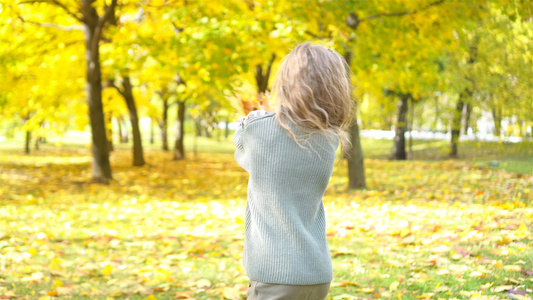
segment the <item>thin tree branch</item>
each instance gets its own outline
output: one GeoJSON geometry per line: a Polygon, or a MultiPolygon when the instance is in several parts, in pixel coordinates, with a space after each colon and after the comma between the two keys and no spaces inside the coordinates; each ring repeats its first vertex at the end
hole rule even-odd
{"type": "Polygon", "coordinates": [[[361,22],[386,17],[399,17],[407,15],[412,15],[430,8],[442,4],[447,0],[438,0],[427,5],[412,11],[397,12],[389,13],[382,13],[365,17],[366,18],[359,19],[359,16],[354,12],[350,12],[348,16],[345,21],[347,25],[354,30],[356,30],[361,22]]]}
{"type": "Polygon", "coordinates": [[[115,8],[117,5],[117,0],[112,0],[110,6],[105,7],[105,11],[103,15],[99,18],[98,22],[97,27],[104,27],[104,26],[106,22],[110,22],[112,20],[114,12],[115,12],[115,8]]]}
{"type": "Polygon", "coordinates": [[[70,16],[77,20],[78,21],[83,23],[83,19],[79,16],[71,11],[63,4],[57,0],[29,0],[25,1],[22,1],[17,4],[26,4],[43,3],[52,4],[59,7],[63,10],[70,16]]]}
{"type": "Polygon", "coordinates": [[[57,0],[50,0],[51,2],[52,3],[61,8],[68,14],[72,17],[79,21],[79,22],[83,23],[83,19],[79,16],[71,11],[62,3],[57,0]]]}
{"type": "Polygon", "coordinates": [[[182,27],[178,27],[174,22],[171,22],[171,23],[173,26],[175,34],[178,35],[186,29],[182,27]]]}
{"type": "Polygon", "coordinates": [[[268,63],[266,72],[265,76],[267,79],[267,81],[270,75],[272,66],[274,61],[276,57],[276,54],[274,53],[272,53],[271,58],[268,63]]]}
{"type": "Polygon", "coordinates": [[[113,79],[108,79],[106,82],[105,88],[106,87],[112,88],[116,89],[119,94],[125,98],[125,93],[116,85],[115,84],[113,79]]]}
{"type": "Polygon", "coordinates": [[[147,6],[145,7],[155,8],[170,7],[175,4],[179,2],[179,0],[175,0],[177,1],[172,1],[164,2],[166,3],[159,5],[155,5],[149,3],[145,5],[147,6]]]}
{"type": "MultiPolygon", "coordinates": [[[[46,47],[39,47],[40,51],[36,51],[32,52],[34,56],[38,56],[50,54],[50,48],[46,47]]],[[[72,46],[79,45],[84,41],[82,40],[73,40],[62,44],[65,47],[63,48],[67,48],[72,46]]],[[[12,45],[14,46],[10,48],[12,49],[15,49],[20,46],[18,45],[12,45]]],[[[55,45],[51,45],[48,43],[46,43],[46,46],[52,47],[56,47],[55,45]]],[[[36,44],[39,46],[43,45],[45,44],[36,44]]]]}
{"type": "Polygon", "coordinates": [[[17,4],[26,4],[41,3],[46,3],[49,1],[45,0],[30,0],[26,1],[22,1],[17,4]]]}
{"type": "Polygon", "coordinates": [[[111,20],[112,14],[114,14],[114,10],[116,6],[117,2],[117,0],[112,0],[111,5],[105,7],[105,11],[103,15],[99,18],[96,25],[95,30],[93,41],[97,41],[96,42],[97,45],[99,41],[104,27],[106,22],[111,20]]]}
{"type": "Polygon", "coordinates": [[[421,11],[426,10],[434,6],[439,5],[446,1],[447,0],[440,0],[433,2],[421,8],[410,11],[399,12],[391,13],[382,13],[366,17],[360,20],[362,21],[375,19],[385,17],[395,17],[409,15],[415,14],[421,11]]]}
{"type": "Polygon", "coordinates": [[[75,25],[65,26],[57,24],[44,22],[40,23],[38,22],[28,21],[23,18],[20,15],[19,18],[24,23],[32,24],[33,25],[45,27],[58,29],[64,31],[75,31],[75,30],[79,31],[83,31],[84,27],[81,25],[75,25]]]}
{"type": "Polygon", "coordinates": [[[96,49],[97,50],[102,33],[106,22],[109,22],[113,16],[115,9],[117,5],[117,0],[112,0],[110,6],[106,6],[104,14],[98,19],[96,26],[94,29],[94,32],[92,40],[91,50],[93,54],[97,53],[96,49]]]}
{"type": "Polygon", "coordinates": [[[177,74],[176,82],[178,85],[183,84],[181,85],[187,86],[186,82],[184,81],[179,72],[177,74]]]}
{"type": "Polygon", "coordinates": [[[247,5],[249,10],[253,12],[255,7],[255,5],[254,1],[249,0],[245,0],[245,2],[247,5]]]}
{"type": "Polygon", "coordinates": [[[324,38],[310,31],[307,30],[303,33],[305,33],[316,39],[321,39],[324,38]]]}

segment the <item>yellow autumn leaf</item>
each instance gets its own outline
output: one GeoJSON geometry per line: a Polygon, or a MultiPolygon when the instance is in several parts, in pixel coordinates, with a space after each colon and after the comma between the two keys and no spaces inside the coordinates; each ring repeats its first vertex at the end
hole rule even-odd
{"type": "Polygon", "coordinates": [[[335,296],[331,299],[336,300],[356,300],[360,298],[351,295],[345,294],[341,294],[343,295],[335,296]]]}
{"type": "Polygon", "coordinates": [[[482,273],[478,271],[475,271],[470,273],[470,277],[482,277],[486,276],[482,273]]]}
{"type": "Polygon", "coordinates": [[[57,279],[53,281],[54,286],[58,287],[62,287],[63,286],[63,282],[61,280],[57,279]]]}
{"type": "Polygon", "coordinates": [[[528,229],[524,223],[523,222],[515,233],[515,236],[520,239],[523,239],[529,236],[530,234],[529,230],[528,229]]]}
{"type": "Polygon", "coordinates": [[[416,296],[417,299],[431,299],[433,297],[434,293],[424,293],[421,295],[416,296]]]}
{"type": "Polygon", "coordinates": [[[158,283],[165,282],[169,280],[172,274],[173,273],[168,270],[160,268],[157,268],[155,272],[155,276],[153,282],[153,283],[157,284],[158,283]]]}
{"type": "Polygon", "coordinates": [[[111,265],[107,264],[101,272],[102,272],[102,274],[106,275],[110,275],[112,273],[113,269],[113,267],[111,265]]]}
{"type": "Polygon", "coordinates": [[[521,270],[521,266],[519,265],[507,265],[503,266],[503,269],[509,272],[520,272],[521,270]]]}
{"type": "Polygon", "coordinates": [[[499,260],[495,262],[495,267],[498,269],[502,269],[503,267],[503,262],[500,260],[499,260]]]}
{"type": "Polygon", "coordinates": [[[74,290],[72,288],[66,287],[57,287],[57,291],[58,295],[62,296],[69,295],[73,294],[74,290]]]}
{"type": "Polygon", "coordinates": [[[374,288],[371,287],[367,288],[361,288],[355,289],[355,291],[365,293],[371,293],[376,289],[374,288]]]}
{"type": "Polygon", "coordinates": [[[497,286],[492,289],[495,292],[500,292],[509,290],[513,288],[513,286],[511,285],[500,285],[502,286],[497,286]]]}
{"type": "Polygon", "coordinates": [[[447,292],[450,288],[447,286],[442,285],[444,286],[439,286],[435,288],[434,293],[445,292],[447,292]]]}
{"type": "Polygon", "coordinates": [[[389,286],[389,290],[392,291],[396,291],[398,288],[400,284],[398,281],[396,281],[392,282],[389,286]]]}
{"type": "Polygon", "coordinates": [[[236,287],[224,287],[221,293],[224,299],[233,300],[238,300],[242,299],[240,290],[236,287]]]}
{"type": "Polygon", "coordinates": [[[495,283],[492,282],[482,285],[481,286],[482,289],[485,290],[493,286],[494,284],[495,283]]]}
{"type": "Polygon", "coordinates": [[[212,285],[211,281],[210,281],[206,279],[201,279],[196,282],[196,286],[199,288],[207,288],[211,286],[212,285]]]}

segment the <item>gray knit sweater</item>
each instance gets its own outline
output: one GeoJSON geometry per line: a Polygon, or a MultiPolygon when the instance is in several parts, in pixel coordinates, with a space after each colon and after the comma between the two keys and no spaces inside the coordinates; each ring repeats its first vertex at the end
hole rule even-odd
{"type": "Polygon", "coordinates": [[[245,237],[243,261],[247,274],[252,280],[274,284],[307,285],[326,283],[332,280],[332,262],[326,239],[326,221],[322,198],[332,174],[336,150],[339,144],[337,137],[327,137],[321,134],[312,134],[303,148],[294,141],[287,131],[277,124],[274,112],[261,116],[256,116],[248,120],[243,127],[239,126],[234,135],[234,141],[236,146],[235,159],[249,174],[248,191],[245,220],[245,237]]]}

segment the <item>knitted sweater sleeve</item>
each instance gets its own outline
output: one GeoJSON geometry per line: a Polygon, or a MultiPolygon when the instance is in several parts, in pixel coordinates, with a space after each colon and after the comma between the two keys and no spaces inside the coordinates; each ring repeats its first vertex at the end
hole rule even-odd
{"type": "Polygon", "coordinates": [[[242,138],[241,140],[243,130],[242,126],[238,126],[234,134],[233,140],[237,151],[243,151],[242,138]]]}
{"type": "Polygon", "coordinates": [[[234,143],[236,147],[234,157],[236,161],[243,169],[247,170],[245,162],[245,150],[244,148],[242,134],[243,136],[243,127],[240,126],[239,125],[234,134],[234,143]]]}
{"type": "Polygon", "coordinates": [[[235,132],[234,137],[234,143],[236,147],[235,158],[238,164],[244,169],[248,171],[245,161],[245,147],[244,138],[243,138],[247,125],[252,121],[268,114],[268,112],[261,110],[251,112],[246,116],[240,118],[238,122],[238,126],[235,132]]]}

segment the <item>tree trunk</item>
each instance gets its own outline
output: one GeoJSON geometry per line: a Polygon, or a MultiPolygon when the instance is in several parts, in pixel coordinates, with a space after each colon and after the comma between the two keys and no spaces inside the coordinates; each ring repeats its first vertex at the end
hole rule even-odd
{"type": "MultiPolygon", "coordinates": [[[[472,114],[473,106],[472,104],[467,104],[466,114],[465,119],[465,131],[467,135],[469,130],[471,127],[472,129],[471,122],[471,118],[472,114]]],[[[474,131],[476,127],[474,125],[472,132],[474,131]]]]}
{"type": "MultiPolygon", "coordinates": [[[[364,159],[363,152],[361,144],[359,128],[357,121],[357,117],[355,115],[353,123],[348,130],[350,139],[351,146],[347,149],[347,153],[346,155],[347,159],[348,175],[348,189],[362,189],[366,188],[366,184],[364,164],[364,159]]],[[[346,50],[343,57],[345,60],[348,67],[347,73],[351,75],[350,67],[351,69],[352,54],[351,50],[346,50]]]]}
{"type": "Polygon", "coordinates": [[[436,133],[438,130],[438,125],[440,116],[439,109],[438,97],[436,97],[434,98],[435,110],[435,117],[433,121],[433,129],[436,133]]]}
{"type": "Polygon", "coordinates": [[[145,164],[143,153],[142,141],[139,126],[139,120],[134,98],[132,91],[132,87],[131,82],[129,76],[124,76],[122,83],[123,88],[122,93],[127,105],[131,122],[133,138],[133,166],[141,166],[145,164]]]}
{"type": "MultiPolygon", "coordinates": [[[[45,136],[39,136],[36,141],[36,143],[37,143],[35,147],[37,151],[39,149],[39,145],[41,144],[45,144],[47,141],[45,136]]],[[[40,122],[40,127],[43,128],[45,127],[45,122],[43,121],[40,122]]]]}
{"type": "Polygon", "coordinates": [[[197,137],[201,137],[203,132],[202,127],[202,121],[199,115],[195,119],[195,123],[196,135],[197,137]]]}
{"type": "Polygon", "coordinates": [[[106,115],[107,119],[107,123],[106,121],[107,126],[106,127],[107,131],[108,143],[108,147],[110,152],[114,151],[113,140],[113,136],[112,121],[112,117],[111,113],[106,115]]]}
{"type": "Polygon", "coordinates": [[[226,119],[225,122],[225,126],[224,135],[225,139],[228,139],[229,135],[229,119],[226,119]]]}
{"type": "Polygon", "coordinates": [[[193,149],[194,157],[197,157],[198,151],[198,136],[196,135],[194,135],[193,144],[193,149]]]}
{"type": "Polygon", "coordinates": [[[409,139],[409,143],[408,160],[413,160],[413,138],[412,134],[413,130],[414,112],[414,109],[413,100],[411,96],[408,101],[409,114],[408,125],[409,139]]]}
{"type": "Polygon", "coordinates": [[[177,129],[175,145],[174,150],[174,154],[173,159],[176,160],[181,160],[185,158],[184,143],[184,132],[185,110],[185,101],[179,101],[178,103],[177,122],[177,129]]]}
{"type": "Polygon", "coordinates": [[[118,127],[119,143],[124,143],[124,134],[122,128],[122,118],[120,117],[116,117],[118,127]]]}
{"type": "Polygon", "coordinates": [[[501,135],[501,115],[502,117],[501,110],[499,109],[493,108],[492,111],[493,120],[495,129],[495,135],[498,137],[502,136],[501,135]]]}
{"type": "Polygon", "coordinates": [[[129,143],[129,136],[128,125],[126,119],[121,116],[120,119],[123,124],[123,135],[122,140],[123,138],[123,143],[129,143]]]}
{"type": "Polygon", "coordinates": [[[26,130],[25,141],[25,154],[30,154],[30,150],[31,136],[31,132],[30,130],[26,130]]]}
{"type": "Polygon", "coordinates": [[[112,0],[111,5],[106,8],[105,15],[99,16],[96,9],[93,5],[93,1],[89,0],[82,0],[83,23],[85,28],[84,33],[84,37],[86,53],[86,83],[92,139],[92,154],[93,158],[92,165],[93,182],[107,183],[112,179],[111,166],[110,166],[108,142],[106,134],[102,100],[102,93],[101,70],[99,58],[99,43],[106,20],[112,15],[114,16],[114,10],[117,0],[112,0]]]}
{"type": "Polygon", "coordinates": [[[211,133],[212,129],[211,131],[211,127],[208,122],[209,121],[203,120],[202,122],[204,126],[203,127],[204,131],[205,129],[205,136],[206,138],[210,138],[212,137],[211,133]]]}
{"type": "Polygon", "coordinates": [[[161,136],[162,142],[162,150],[167,151],[169,150],[168,143],[168,112],[169,106],[168,99],[166,96],[163,100],[163,104],[162,119],[160,123],[161,136]]]}
{"type": "Polygon", "coordinates": [[[395,129],[395,136],[393,144],[393,148],[392,152],[391,159],[396,160],[406,160],[405,139],[405,135],[407,123],[406,114],[408,110],[408,101],[411,95],[407,94],[401,94],[398,101],[397,105],[397,109],[396,113],[397,117],[395,129]]]}
{"type": "Polygon", "coordinates": [[[461,124],[463,109],[465,104],[463,101],[463,95],[461,95],[457,103],[456,108],[454,111],[451,129],[451,150],[449,154],[450,158],[458,158],[458,146],[461,129],[461,124]]]}
{"type": "Polygon", "coordinates": [[[39,145],[41,141],[41,137],[37,136],[35,140],[34,148],[36,151],[39,150],[39,145]]]}
{"type": "Polygon", "coordinates": [[[348,184],[348,189],[362,189],[366,188],[365,172],[364,167],[364,160],[362,148],[361,144],[360,139],[359,127],[357,123],[357,119],[354,119],[354,123],[352,125],[349,129],[349,132],[351,144],[347,158],[349,183],[348,184]]]}
{"type": "Polygon", "coordinates": [[[461,124],[460,136],[462,136],[468,134],[468,128],[469,120],[470,116],[469,116],[471,108],[471,104],[465,103],[463,107],[462,117],[461,124]]]}
{"type": "Polygon", "coordinates": [[[152,118],[150,118],[150,144],[153,145],[154,143],[154,119],[152,118]]]}
{"type": "Polygon", "coordinates": [[[259,63],[256,67],[255,76],[257,87],[258,94],[263,94],[267,91],[269,79],[271,71],[271,68],[276,56],[275,54],[272,54],[270,59],[267,65],[265,72],[264,73],[262,67],[259,63]]]}

